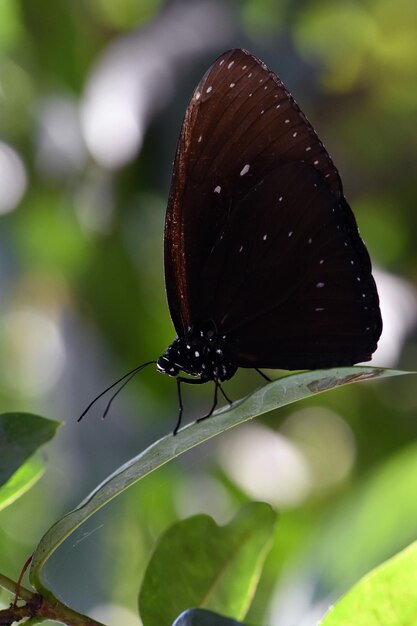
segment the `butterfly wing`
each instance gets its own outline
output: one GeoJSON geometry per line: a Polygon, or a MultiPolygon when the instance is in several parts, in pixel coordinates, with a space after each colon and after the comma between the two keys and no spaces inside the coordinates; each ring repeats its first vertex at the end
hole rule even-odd
{"type": "Polygon", "coordinates": [[[237,205],[212,253],[207,259],[201,275],[201,283],[204,288],[196,318],[201,319],[210,312],[225,340],[228,356],[237,366],[294,369],[311,369],[352,363],[368,360],[375,349],[381,329],[377,292],[372,276],[369,256],[360,238],[350,209],[344,199],[337,200],[329,190],[323,177],[310,165],[300,162],[292,162],[277,167],[237,205]]]}
{"type": "Polygon", "coordinates": [[[340,178],[328,154],[309,123],[281,82],[262,62],[243,50],[232,50],[219,58],[208,71],[196,89],[187,110],[178,147],[166,219],[165,244],[166,285],[171,315],[178,334],[182,335],[188,327],[211,319],[225,336],[231,359],[239,366],[307,368],[366,360],[375,348],[381,329],[377,292],[373,281],[368,253],[359,236],[354,217],[344,198],[340,178]]]}

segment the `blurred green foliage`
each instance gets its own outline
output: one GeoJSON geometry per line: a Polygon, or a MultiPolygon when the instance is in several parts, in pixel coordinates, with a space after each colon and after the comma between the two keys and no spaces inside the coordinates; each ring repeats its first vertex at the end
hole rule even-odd
{"type": "MultiPolygon", "coordinates": [[[[286,83],[333,156],[374,263],[406,280],[410,289],[417,282],[417,233],[415,169],[417,142],[415,127],[417,103],[417,4],[411,0],[269,1],[219,2],[218,30],[213,28],[211,46],[193,48],[202,33],[195,2],[71,0],[1,0],[0,9],[0,145],[11,147],[24,168],[20,197],[0,215],[0,332],[5,349],[0,356],[0,410],[43,413],[67,422],[48,455],[49,471],[24,497],[0,513],[0,570],[14,578],[44,530],[119,464],[172,428],[178,411],[174,382],[149,370],[133,381],[103,423],[98,409],[77,426],[75,419],[95,395],[133,366],[160,355],[174,336],[164,296],[162,248],[164,214],[172,163],[183,112],[194,85],[215,57],[230,46],[246,47],[263,59],[286,83]],[[152,47],[151,61],[158,50],[168,50],[164,59],[180,59],[160,81],[167,91],[154,97],[153,107],[144,118],[144,138],[132,158],[112,169],[99,162],[88,143],[83,115],[92,79],[100,63],[129,40],[152,47]],[[172,21],[177,10],[184,28],[188,14],[196,21],[179,37],[172,21]],[[11,320],[20,313],[34,314],[24,333],[11,320]],[[215,45],[223,24],[231,24],[228,37],[215,45]],[[193,52],[176,57],[188,45],[193,52]]],[[[353,465],[343,478],[320,488],[309,473],[304,495],[290,505],[271,495],[271,503],[282,510],[280,526],[248,622],[278,623],[284,613],[293,624],[309,613],[314,616],[364,572],[416,537],[417,515],[410,503],[415,499],[413,480],[402,482],[416,461],[417,391],[412,377],[343,388],[261,420],[276,432],[287,419],[298,420],[295,410],[331,409],[351,432],[353,465]],[[391,511],[395,492],[396,524],[383,524],[384,511],[391,511]],[[356,533],[348,531],[354,517],[356,533]]],[[[213,442],[152,476],[123,496],[100,522],[94,522],[55,558],[48,572],[58,594],[87,612],[106,602],[134,611],[138,584],[159,534],[173,522],[189,514],[207,512],[222,524],[230,519],[239,505],[250,498],[247,488],[233,480],[220,459],[219,442],[213,442]]],[[[417,348],[415,336],[392,335],[398,349],[382,365],[415,370],[417,348]]],[[[413,300],[402,300],[390,291],[387,298],[394,311],[384,317],[386,331],[415,313],[413,300]]],[[[211,388],[190,389],[185,397],[187,418],[201,415],[212,394],[211,388]]],[[[236,399],[260,383],[251,372],[241,372],[228,385],[228,392],[236,399]]],[[[300,454],[298,445],[283,427],[282,436],[300,454]]],[[[143,69],[144,51],[128,73],[143,69]]],[[[0,162],[1,189],[5,189],[3,166],[0,162]]],[[[276,472],[277,494],[283,478],[276,472]]]]}
{"type": "Polygon", "coordinates": [[[170,527],[161,538],[147,568],[139,598],[139,609],[142,621],[150,626],[171,625],[180,613],[188,608],[198,606],[240,619],[244,618],[247,612],[262,569],[263,562],[268,551],[276,522],[276,515],[269,506],[261,503],[250,503],[226,526],[218,527],[208,515],[193,516],[170,527]]]}

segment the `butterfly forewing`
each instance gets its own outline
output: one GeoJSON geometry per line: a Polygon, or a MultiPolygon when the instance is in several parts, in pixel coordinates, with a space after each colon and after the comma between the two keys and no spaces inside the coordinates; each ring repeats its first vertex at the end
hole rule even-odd
{"type": "Polygon", "coordinates": [[[318,137],[280,80],[256,58],[243,50],[232,50],[218,59],[208,71],[196,89],[187,110],[178,147],[167,214],[165,238],[165,266],[168,300],[174,324],[180,336],[189,327],[211,320],[225,337],[230,357],[238,366],[308,368],[366,360],[375,349],[381,326],[377,295],[367,251],[359,236],[354,217],[344,198],[339,175],[318,137]]]}
{"type": "Polygon", "coordinates": [[[192,317],[192,293],[199,275],[199,260],[204,259],[227,219],[229,208],[271,170],[278,163],[293,159],[303,159],[314,164],[327,177],[335,192],[341,194],[340,180],[333,164],[315,133],[279,79],[256,58],[243,50],[232,50],[219,58],[207,72],[195,90],[187,110],[178,146],[167,214],[165,245],[165,263],[168,298],[173,319],[177,331],[189,325],[192,317]]]}

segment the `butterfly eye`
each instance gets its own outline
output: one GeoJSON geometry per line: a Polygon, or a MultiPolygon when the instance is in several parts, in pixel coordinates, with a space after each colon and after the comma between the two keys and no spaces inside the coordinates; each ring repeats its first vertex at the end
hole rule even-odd
{"type": "Polygon", "coordinates": [[[158,359],[156,363],[158,371],[166,374],[170,376],[177,376],[180,370],[178,366],[170,359],[164,355],[158,359]]]}

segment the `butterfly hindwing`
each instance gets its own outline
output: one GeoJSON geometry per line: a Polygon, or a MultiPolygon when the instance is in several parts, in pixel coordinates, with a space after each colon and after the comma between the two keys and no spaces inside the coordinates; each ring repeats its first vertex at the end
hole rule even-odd
{"type": "Polygon", "coordinates": [[[319,173],[306,163],[293,162],[277,168],[240,202],[207,261],[201,276],[201,284],[205,286],[200,298],[201,309],[196,311],[197,321],[204,319],[209,311],[224,335],[228,353],[236,365],[243,366],[297,369],[347,364],[369,359],[381,331],[378,303],[368,255],[357,233],[345,216],[350,210],[343,200],[336,200],[319,173]]]}

